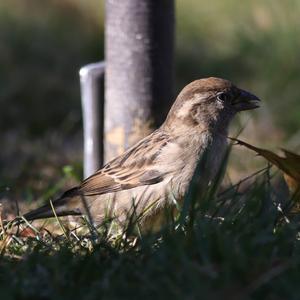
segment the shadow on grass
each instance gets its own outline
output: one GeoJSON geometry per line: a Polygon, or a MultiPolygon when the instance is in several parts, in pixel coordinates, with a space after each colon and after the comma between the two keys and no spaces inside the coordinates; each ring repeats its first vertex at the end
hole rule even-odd
{"type": "MultiPolygon", "coordinates": [[[[199,199],[196,185],[192,186],[186,200],[187,205],[182,215],[158,232],[145,234],[138,236],[134,235],[136,218],[133,211],[125,230],[115,236],[110,234],[110,221],[98,229],[97,239],[92,242],[93,234],[82,235],[70,234],[68,240],[64,236],[38,235],[40,239],[35,238],[14,240],[7,246],[6,255],[1,257],[0,286],[2,295],[11,295],[15,298],[24,298],[37,297],[45,299],[62,298],[66,299],[77,298],[93,299],[97,297],[130,299],[134,298],[185,299],[189,298],[220,299],[296,299],[300,292],[298,283],[300,262],[299,225],[299,215],[290,213],[294,203],[292,199],[279,197],[272,186],[269,167],[254,176],[255,180],[241,191],[239,185],[232,186],[217,195],[215,187],[199,199]]],[[[194,182],[198,182],[196,173],[194,182]]]]}

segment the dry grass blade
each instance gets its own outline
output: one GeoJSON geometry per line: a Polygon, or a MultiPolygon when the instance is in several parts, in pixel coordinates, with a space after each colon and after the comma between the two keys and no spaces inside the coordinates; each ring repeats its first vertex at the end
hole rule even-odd
{"type": "Polygon", "coordinates": [[[4,239],[1,243],[0,248],[0,257],[4,255],[6,248],[8,247],[12,240],[12,237],[8,235],[6,235],[4,239]]]}
{"type": "Polygon", "coordinates": [[[3,208],[1,203],[0,206],[0,230],[4,237],[5,237],[6,231],[3,223],[2,214],[3,208]]]}
{"type": "Polygon", "coordinates": [[[55,209],[51,200],[50,201],[50,205],[54,215],[63,233],[67,240],[69,240],[69,238],[65,228],[58,217],[56,213],[55,209]]]}

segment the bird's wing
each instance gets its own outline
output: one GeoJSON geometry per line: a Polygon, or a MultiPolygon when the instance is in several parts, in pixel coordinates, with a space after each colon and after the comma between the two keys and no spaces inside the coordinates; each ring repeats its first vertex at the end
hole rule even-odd
{"type": "Polygon", "coordinates": [[[122,170],[118,172],[113,175],[102,171],[98,173],[93,175],[83,182],[77,191],[80,194],[88,196],[94,195],[98,195],[108,193],[115,192],[132,188],[143,185],[155,184],[163,180],[164,174],[156,170],[130,170],[130,169],[126,172],[122,172],[122,170]]]}
{"type": "MultiPolygon", "coordinates": [[[[138,186],[155,184],[163,180],[167,174],[166,171],[158,170],[157,166],[155,163],[162,149],[167,145],[170,140],[169,136],[160,132],[155,132],[147,137],[118,157],[109,163],[93,175],[82,182],[82,184],[65,192],[61,197],[52,202],[57,216],[72,215],[80,215],[82,213],[78,206],[78,196],[86,196],[99,195],[133,188],[138,186]]],[[[38,209],[31,211],[23,216],[28,220],[32,220],[51,217],[54,216],[52,208],[48,203],[38,209]]]]}
{"type": "Polygon", "coordinates": [[[77,189],[77,193],[84,195],[98,195],[132,188],[143,185],[149,185],[157,183],[163,180],[166,174],[164,171],[160,170],[156,167],[155,162],[162,148],[166,146],[170,140],[169,136],[165,134],[155,132],[147,137],[118,157],[106,165],[97,172],[82,182],[82,183],[77,189]]]}

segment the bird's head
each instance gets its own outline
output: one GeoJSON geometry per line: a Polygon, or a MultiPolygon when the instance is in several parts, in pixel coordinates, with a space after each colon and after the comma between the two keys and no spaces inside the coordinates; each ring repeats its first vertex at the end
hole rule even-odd
{"type": "Polygon", "coordinates": [[[221,78],[211,77],[194,81],[186,86],[179,94],[169,113],[164,126],[170,127],[179,126],[194,128],[199,128],[200,130],[213,129],[223,131],[227,131],[229,123],[236,113],[241,111],[253,109],[258,107],[259,98],[256,96],[242,89],[238,88],[229,81],[221,78]]]}

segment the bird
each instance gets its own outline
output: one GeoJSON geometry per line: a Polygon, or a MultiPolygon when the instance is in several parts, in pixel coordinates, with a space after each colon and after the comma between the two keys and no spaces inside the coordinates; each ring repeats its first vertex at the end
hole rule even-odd
{"type": "Polygon", "coordinates": [[[77,186],[68,190],[50,204],[48,204],[26,213],[23,217],[29,221],[57,216],[89,216],[94,224],[101,224],[109,212],[120,224],[124,224],[128,218],[128,214],[134,206],[136,214],[141,216],[139,220],[141,225],[147,227],[161,218],[163,211],[167,208],[174,209],[177,204],[182,202],[187,192],[197,166],[200,160],[205,156],[205,162],[199,170],[201,188],[206,189],[215,177],[222,163],[227,147],[227,139],[229,124],[236,114],[242,111],[258,108],[260,99],[253,94],[237,87],[230,80],[214,77],[210,77],[193,81],[184,87],[175,100],[164,122],[160,127],[128,149],[124,153],[110,161],[92,175],[83,181],[77,186]]]}

